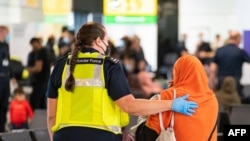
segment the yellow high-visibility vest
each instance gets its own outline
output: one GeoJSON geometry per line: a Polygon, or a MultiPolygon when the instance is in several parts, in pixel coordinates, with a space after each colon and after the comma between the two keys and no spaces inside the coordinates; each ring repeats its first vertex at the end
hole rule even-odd
{"type": "Polygon", "coordinates": [[[65,87],[65,83],[70,71],[68,61],[65,65],[62,76],[62,85],[57,92],[59,92],[58,96],[57,105],[56,120],[55,125],[51,128],[54,132],[62,128],[67,127],[73,126],[90,127],[104,130],[112,132],[116,134],[121,133],[121,128],[127,125],[129,121],[128,114],[122,111],[114,102],[109,96],[106,87],[105,89],[105,84],[103,66],[105,56],[98,53],[78,53],[78,55],[73,75],[75,79],[75,88],[73,93],[66,91],[65,87]]]}

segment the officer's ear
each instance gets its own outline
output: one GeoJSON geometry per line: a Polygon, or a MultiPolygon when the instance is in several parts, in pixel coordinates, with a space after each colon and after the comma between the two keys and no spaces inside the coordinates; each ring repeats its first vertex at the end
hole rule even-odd
{"type": "Polygon", "coordinates": [[[95,43],[97,46],[101,46],[102,45],[102,41],[100,37],[98,37],[95,39],[95,43]]]}

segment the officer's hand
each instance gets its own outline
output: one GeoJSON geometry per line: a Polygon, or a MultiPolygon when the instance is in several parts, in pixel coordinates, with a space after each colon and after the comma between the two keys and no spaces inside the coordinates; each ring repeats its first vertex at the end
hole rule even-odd
{"type": "Polygon", "coordinates": [[[188,115],[190,116],[194,114],[195,111],[193,110],[196,109],[198,106],[196,102],[189,101],[185,100],[189,97],[188,96],[187,94],[183,96],[175,99],[173,101],[172,107],[172,111],[178,112],[183,114],[188,115]]]}

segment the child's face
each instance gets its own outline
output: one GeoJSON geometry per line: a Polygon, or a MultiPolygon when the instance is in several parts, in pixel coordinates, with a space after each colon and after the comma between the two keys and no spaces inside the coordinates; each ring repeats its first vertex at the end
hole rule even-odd
{"type": "Polygon", "coordinates": [[[25,95],[23,94],[17,94],[15,97],[15,98],[17,101],[21,101],[25,100],[25,95]]]}

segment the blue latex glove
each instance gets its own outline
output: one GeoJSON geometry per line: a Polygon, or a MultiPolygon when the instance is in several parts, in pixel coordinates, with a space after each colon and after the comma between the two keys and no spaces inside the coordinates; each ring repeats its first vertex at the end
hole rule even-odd
{"type": "Polygon", "coordinates": [[[195,113],[194,108],[195,110],[198,106],[196,102],[189,101],[185,100],[189,97],[188,96],[187,94],[183,96],[178,98],[174,99],[172,105],[172,111],[178,112],[183,114],[191,116],[192,115],[195,113]]]}

